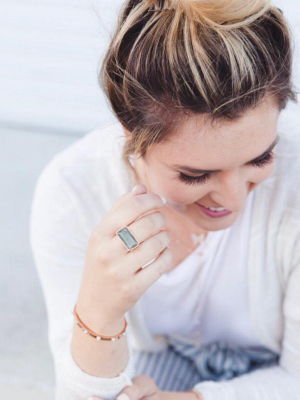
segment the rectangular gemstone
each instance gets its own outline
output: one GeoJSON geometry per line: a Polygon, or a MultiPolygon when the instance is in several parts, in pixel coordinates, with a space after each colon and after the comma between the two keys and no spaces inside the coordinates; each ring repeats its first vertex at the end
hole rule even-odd
{"type": "Polygon", "coordinates": [[[121,229],[120,229],[117,233],[120,238],[129,250],[133,250],[134,248],[138,246],[138,243],[127,228],[125,227],[121,229]]]}

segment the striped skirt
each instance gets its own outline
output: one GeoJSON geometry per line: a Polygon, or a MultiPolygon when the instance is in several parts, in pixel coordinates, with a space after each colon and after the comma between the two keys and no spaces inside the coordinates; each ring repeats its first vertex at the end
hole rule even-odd
{"type": "Polygon", "coordinates": [[[199,382],[208,380],[217,381],[228,380],[254,370],[258,368],[262,368],[278,364],[279,359],[279,355],[264,347],[240,347],[220,342],[215,342],[197,347],[190,342],[178,336],[168,336],[168,348],[161,352],[155,353],[151,352],[134,350],[134,357],[136,369],[136,376],[146,374],[152,377],[155,381],[159,389],[165,391],[185,391],[193,389],[194,385],[199,382]]]}

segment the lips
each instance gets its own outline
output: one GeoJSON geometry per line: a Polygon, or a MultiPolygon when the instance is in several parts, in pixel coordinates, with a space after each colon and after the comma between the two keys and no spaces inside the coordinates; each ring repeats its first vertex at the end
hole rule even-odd
{"type": "Polygon", "coordinates": [[[221,211],[213,211],[206,207],[197,203],[196,203],[202,212],[206,215],[212,218],[220,218],[231,214],[232,212],[226,209],[225,209],[221,211]]]}
{"type": "Polygon", "coordinates": [[[202,204],[198,203],[195,203],[206,208],[207,209],[211,209],[209,208],[216,209],[217,212],[219,210],[217,209],[227,210],[225,207],[221,206],[206,206],[202,204]]]}

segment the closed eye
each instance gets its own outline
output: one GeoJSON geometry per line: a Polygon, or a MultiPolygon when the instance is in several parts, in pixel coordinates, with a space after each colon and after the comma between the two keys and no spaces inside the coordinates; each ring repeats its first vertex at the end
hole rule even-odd
{"type": "MultiPolygon", "coordinates": [[[[205,173],[200,176],[196,177],[189,176],[180,172],[179,175],[179,180],[186,183],[190,185],[195,185],[199,183],[202,184],[206,183],[210,178],[212,174],[210,173],[205,173]]],[[[261,159],[258,159],[247,164],[245,165],[250,166],[258,167],[262,168],[268,164],[273,162],[275,154],[271,151],[261,159]]]]}
{"type": "Polygon", "coordinates": [[[260,159],[253,161],[248,164],[249,165],[260,167],[264,167],[263,166],[272,162],[273,162],[275,154],[274,155],[273,151],[272,151],[267,154],[267,155],[260,159]]]}

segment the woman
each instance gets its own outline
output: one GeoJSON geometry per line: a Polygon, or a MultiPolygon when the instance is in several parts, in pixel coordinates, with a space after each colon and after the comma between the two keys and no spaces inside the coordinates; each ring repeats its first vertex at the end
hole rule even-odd
{"type": "Polygon", "coordinates": [[[102,399],[114,399],[121,394],[121,399],[229,400],[298,399],[300,391],[300,254],[299,141],[282,131],[278,136],[278,118],[289,100],[297,102],[291,79],[292,59],[291,32],[282,12],[267,1],[131,1],[125,3],[101,71],[102,84],[119,123],[91,133],[55,157],[40,176],[34,197],[31,219],[31,244],[45,296],[49,322],[49,341],[55,364],[56,378],[56,400],[86,399],[95,396],[102,399]]]}

